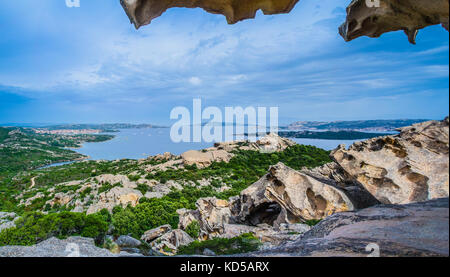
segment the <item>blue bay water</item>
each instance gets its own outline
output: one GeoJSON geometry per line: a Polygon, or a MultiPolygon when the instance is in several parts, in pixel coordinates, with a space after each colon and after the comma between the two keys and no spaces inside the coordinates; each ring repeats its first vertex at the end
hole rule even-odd
{"type": "MultiPolygon", "coordinates": [[[[82,148],[72,149],[87,156],[92,160],[105,160],[128,159],[140,159],[166,152],[170,152],[178,155],[189,150],[199,150],[213,146],[213,143],[174,143],[170,138],[170,128],[148,128],[146,129],[124,129],[119,132],[113,134],[117,137],[109,141],[97,143],[85,143],[82,148]]],[[[340,144],[350,145],[356,141],[350,140],[333,140],[311,139],[294,139],[293,140],[300,144],[311,145],[327,150],[331,150],[335,148],[340,144]]]]}

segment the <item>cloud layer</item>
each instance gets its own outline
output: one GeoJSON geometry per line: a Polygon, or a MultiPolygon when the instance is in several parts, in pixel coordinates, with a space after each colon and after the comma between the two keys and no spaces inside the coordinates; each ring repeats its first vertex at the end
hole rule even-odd
{"type": "Polygon", "coordinates": [[[417,46],[410,46],[402,33],[385,34],[379,39],[362,38],[346,44],[338,35],[337,28],[344,19],[347,1],[326,0],[322,1],[304,0],[288,15],[266,16],[259,14],[255,20],[246,21],[230,26],[222,16],[209,14],[197,9],[172,9],[149,25],[137,31],[131,26],[118,1],[81,1],[81,7],[68,9],[62,0],[37,1],[27,0],[7,0],[0,10],[0,122],[150,122],[168,124],[170,111],[175,106],[191,106],[193,97],[201,97],[206,105],[224,106],[280,106],[280,121],[388,118],[438,118],[448,114],[448,33],[437,26],[423,30],[419,36],[417,46]]]}

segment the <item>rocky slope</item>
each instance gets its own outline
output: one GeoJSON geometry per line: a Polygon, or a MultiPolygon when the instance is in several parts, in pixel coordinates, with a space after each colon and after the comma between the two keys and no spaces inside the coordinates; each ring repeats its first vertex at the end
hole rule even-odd
{"type": "MultiPolygon", "coordinates": [[[[371,229],[371,221],[376,219],[378,214],[384,216],[386,220],[375,227],[381,232],[394,232],[394,228],[384,230],[382,226],[396,223],[399,218],[412,242],[415,235],[424,231],[415,228],[416,224],[430,224],[441,228],[448,219],[448,199],[417,206],[394,206],[388,209],[384,206],[370,209],[379,203],[394,204],[405,204],[440,198],[449,198],[449,181],[448,168],[449,164],[448,145],[449,119],[441,121],[431,121],[417,124],[401,129],[399,135],[382,137],[356,143],[347,150],[342,145],[330,154],[335,162],[313,169],[294,170],[281,163],[271,167],[268,173],[257,182],[241,192],[240,196],[231,198],[227,201],[210,198],[197,200],[197,210],[180,210],[180,228],[185,229],[187,225],[195,220],[200,223],[202,238],[227,237],[248,232],[254,233],[272,245],[278,245],[280,241],[275,234],[280,233],[282,225],[300,225],[311,220],[323,219],[335,214],[354,211],[350,216],[340,215],[342,223],[361,214],[357,209],[368,208],[365,212],[373,211],[373,219],[360,217],[362,228],[371,229]],[[425,216],[418,213],[422,208],[435,207],[434,203],[439,206],[437,213],[432,212],[425,216]],[[397,217],[396,209],[414,209],[412,218],[407,217],[408,211],[397,217]],[[417,220],[414,216],[423,217],[430,216],[429,222],[417,220]]],[[[399,246],[397,250],[393,248],[386,253],[390,255],[404,255],[408,252],[399,246]]],[[[448,225],[446,237],[439,236],[436,243],[441,244],[448,240],[448,225]]],[[[437,229],[428,229],[430,236],[436,236],[437,229]]],[[[375,229],[373,234],[364,238],[377,238],[375,229]]],[[[414,250],[412,255],[423,253],[414,250]]],[[[328,228],[333,230],[338,224],[328,228]]],[[[362,232],[366,234],[370,234],[367,230],[362,232]]],[[[442,250],[435,253],[442,254],[442,250]]]]}
{"type": "MultiPolygon", "coordinates": [[[[346,22],[338,29],[344,40],[349,41],[362,36],[378,37],[387,32],[403,30],[411,43],[415,43],[415,39],[419,30],[428,26],[440,24],[448,31],[449,19],[449,0],[416,0],[394,1],[366,0],[354,0],[348,5],[346,22]]],[[[264,14],[277,14],[290,12],[299,0],[247,0],[243,1],[223,0],[203,0],[199,1],[189,0],[120,0],[131,22],[138,28],[149,23],[154,19],[162,15],[167,9],[175,7],[202,8],[208,12],[226,15],[225,16],[229,24],[233,24],[245,19],[254,18],[257,11],[262,10],[264,14]]]]}
{"type": "Polygon", "coordinates": [[[448,117],[442,121],[429,121],[400,129],[400,135],[381,137],[355,143],[348,150],[342,145],[332,152],[331,156],[342,169],[381,202],[388,204],[402,204],[449,196],[449,121],[448,117]]]}
{"type": "MultiPolygon", "coordinates": [[[[150,247],[152,254],[174,255],[180,246],[186,245],[195,240],[206,240],[216,238],[231,238],[247,233],[252,233],[264,243],[262,250],[250,255],[285,256],[356,256],[367,255],[364,248],[368,245],[386,256],[425,256],[448,255],[449,137],[449,118],[442,121],[429,121],[402,128],[398,135],[380,137],[357,143],[347,148],[340,146],[330,154],[334,162],[310,169],[295,170],[281,163],[271,166],[267,174],[235,196],[226,200],[210,197],[198,199],[194,209],[177,209],[179,217],[178,230],[166,225],[147,231],[140,239],[150,247]],[[195,222],[198,226],[198,234],[192,237],[189,230],[195,222]],[[309,225],[323,220],[311,229],[309,225]]],[[[59,204],[76,202],[72,191],[66,192],[60,188],[75,186],[77,196],[84,195],[84,202],[76,207],[77,211],[93,212],[103,208],[111,210],[116,206],[136,205],[142,197],[157,197],[177,188],[177,182],[153,183],[147,179],[130,180],[126,175],[101,175],[78,183],[61,184],[50,191],[50,200],[59,204]],[[139,189],[138,185],[151,186],[153,190],[144,194],[139,189]],[[107,182],[109,191],[99,191],[107,182]],[[82,193],[87,188],[91,188],[89,196],[82,193]]],[[[271,135],[256,143],[223,143],[197,153],[214,153],[222,151],[231,155],[233,150],[240,149],[266,151],[280,151],[291,145],[290,141],[271,135]]],[[[183,155],[174,156],[167,153],[153,158],[160,162],[140,165],[149,172],[174,166],[181,167],[192,166],[183,155]]],[[[140,242],[132,238],[122,237],[112,242],[117,253],[124,249],[133,255],[141,252],[134,246],[125,245],[120,241],[140,242]]],[[[0,254],[21,253],[37,253],[34,248],[14,248],[0,248],[0,254]]],[[[14,214],[2,214],[2,224],[14,224],[14,214]]],[[[214,161],[207,163],[195,161],[197,167],[206,167],[214,161]]],[[[197,182],[194,186],[211,186],[208,182],[201,184],[197,182]]],[[[215,159],[218,155],[210,154],[210,158],[215,159]]]]}

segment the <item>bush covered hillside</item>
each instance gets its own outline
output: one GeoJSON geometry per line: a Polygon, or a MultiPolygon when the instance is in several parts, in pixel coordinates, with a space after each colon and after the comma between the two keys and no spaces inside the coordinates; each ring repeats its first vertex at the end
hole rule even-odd
{"type": "MultiPolygon", "coordinates": [[[[23,217],[14,229],[3,230],[0,234],[0,245],[9,245],[13,244],[28,245],[44,240],[50,236],[64,237],[74,235],[78,235],[96,238],[99,244],[107,229],[109,234],[117,236],[130,234],[138,240],[148,230],[167,224],[176,229],[179,220],[176,211],[181,208],[194,209],[198,198],[211,197],[226,199],[236,195],[263,176],[271,165],[281,162],[295,169],[316,167],[330,162],[329,152],[312,146],[293,145],[280,152],[266,153],[250,150],[233,150],[233,158],[228,162],[214,162],[208,167],[202,168],[192,165],[159,167],[169,162],[165,159],[157,159],[153,157],[143,160],[97,161],[84,161],[53,168],[20,172],[13,177],[5,178],[0,182],[0,211],[14,212],[23,217]],[[127,206],[117,205],[109,211],[105,209],[86,216],[86,209],[77,213],[70,212],[76,209],[73,203],[82,203],[88,208],[97,203],[99,195],[106,195],[113,190],[125,190],[130,186],[135,187],[134,191],[139,191],[143,195],[136,204],[127,206]],[[116,183],[99,181],[106,177],[122,176],[121,182],[116,183]],[[170,189],[156,197],[152,197],[161,187],[170,189]],[[63,205],[60,200],[66,197],[72,199],[63,205]]],[[[196,226],[190,226],[189,230],[194,236],[197,231],[196,226]]],[[[186,253],[192,250],[185,249],[186,253]]]]}
{"type": "Polygon", "coordinates": [[[4,178],[24,171],[34,169],[54,163],[76,160],[85,157],[73,151],[64,148],[71,147],[75,148],[80,146],[83,142],[99,142],[109,140],[114,136],[106,135],[62,135],[40,134],[35,133],[32,129],[18,128],[4,128],[0,127],[0,181],[4,178]]]}

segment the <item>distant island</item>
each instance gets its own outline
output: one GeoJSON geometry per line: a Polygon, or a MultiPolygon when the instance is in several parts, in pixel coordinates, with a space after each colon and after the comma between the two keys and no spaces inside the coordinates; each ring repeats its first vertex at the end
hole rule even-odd
{"type": "Polygon", "coordinates": [[[319,132],[309,131],[279,131],[279,136],[287,138],[302,138],[313,139],[336,140],[350,140],[367,139],[387,135],[387,133],[371,133],[355,131],[323,131],[319,132]]]}
{"type": "Polygon", "coordinates": [[[369,120],[347,121],[334,121],[330,122],[312,121],[301,121],[295,122],[287,126],[286,129],[290,130],[311,131],[317,130],[320,131],[348,131],[371,132],[390,132],[394,131],[398,128],[409,126],[418,123],[424,122],[429,120],[423,119],[401,119],[397,120],[369,120]]]}
{"type": "Polygon", "coordinates": [[[58,130],[94,130],[99,131],[104,133],[109,132],[117,132],[121,129],[133,129],[156,128],[166,128],[168,127],[149,124],[141,124],[119,123],[111,123],[109,124],[62,124],[58,125],[42,126],[41,130],[42,129],[53,131],[58,130]]]}

